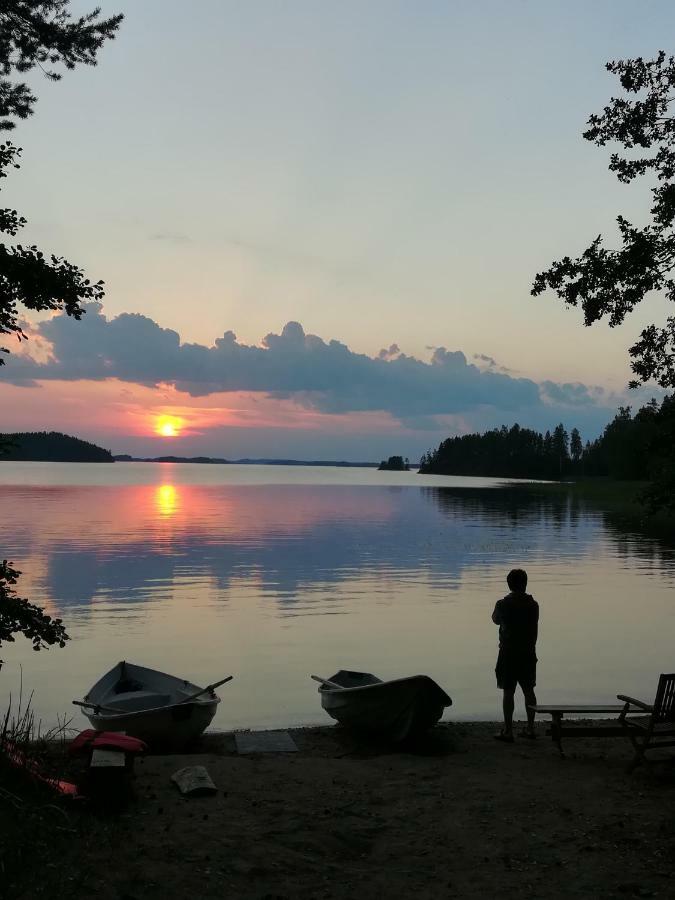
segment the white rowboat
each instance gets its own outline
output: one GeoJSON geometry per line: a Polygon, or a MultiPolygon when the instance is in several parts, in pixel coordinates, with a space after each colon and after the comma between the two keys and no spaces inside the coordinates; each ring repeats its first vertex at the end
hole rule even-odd
{"type": "Polygon", "coordinates": [[[212,689],[228,680],[231,676],[207,688],[202,688],[186,680],[148,668],[121,661],[99,679],[81,701],[72,701],[80,706],[94,729],[102,731],[123,731],[148,743],[180,747],[202,734],[214,717],[220,699],[212,689]]]}
{"type": "Polygon", "coordinates": [[[319,689],[323,709],[333,718],[345,726],[373,734],[391,741],[399,742],[424,732],[437,723],[441,717],[444,709],[453,704],[451,699],[429,676],[419,675],[384,681],[369,673],[341,670],[329,679],[314,678],[322,683],[319,689]]]}

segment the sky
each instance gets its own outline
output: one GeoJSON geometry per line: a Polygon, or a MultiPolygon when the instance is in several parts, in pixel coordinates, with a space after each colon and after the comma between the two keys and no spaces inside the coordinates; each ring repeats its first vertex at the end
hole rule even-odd
{"type": "MultiPolygon", "coordinates": [[[[620,404],[638,405],[659,391],[628,392],[628,349],[645,325],[664,317],[665,300],[650,298],[619,328],[583,327],[581,315],[550,295],[530,297],[533,275],[563,255],[580,253],[599,232],[614,246],[618,212],[643,223],[650,205],[647,185],[622,186],[607,169],[609,153],[582,140],[585,121],[619,91],[603,64],[609,59],[655,55],[675,28],[675,6],[669,2],[499,0],[344,3],[200,0],[192,6],[176,0],[103,0],[103,14],[125,13],[117,39],[103,48],[96,68],[80,67],[55,84],[32,72],[30,82],[39,99],[33,116],[15,130],[11,140],[23,147],[22,168],[2,183],[2,205],[15,207],[30,221],[20,239],[67,258],[107,284],[103,306],[93,305],[79,323],[61,316],[28,321],[29,341],[16,345],[0,373],[0,394],[6,431],[55,429],[77,434],[120,453],[372,460],[398,453],[414,459],[449,435],[514,423],[545,430],[561,422],[595,438],[620,404]]],[[[94,5],[76,0],[71,7],[84,13],[94,5]]]]}

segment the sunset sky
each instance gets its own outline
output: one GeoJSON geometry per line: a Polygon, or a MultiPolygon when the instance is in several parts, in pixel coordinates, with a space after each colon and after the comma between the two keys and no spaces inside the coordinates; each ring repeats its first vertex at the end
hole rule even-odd
{"type": "MultiPolygon", "coordinates": [[[[607,171],[609,151],[595,148],[580,137],[587,118],[619,90],[603,65],[608,59],[655,55],[675,29],[673,2],[464,0],[315,2],[99,0],[104,14],[126,14],[117,39],[102,49],[97,68],[79,68],[55,84],[34,73],[29,80],[39,98],[34,117],[18,126],[11,139],[24,148],[21,169],[2,182],[2,205],[16,207],[30,222],[18,240],[64,256],[106,282],[106,298],[78,323],[59,316],[29,323],[27,344],[8,343],[12,353],[0,375],[5,430],[64,430],[120,452],[370,460],[398,452],[413,458],[451,434],[516,422],[545,430],[561,421],[594,438],[620,403],[638,404],[658,392],[645,389],[626,398],[629,347],[646,323],[664,317],[664,300],[645,302],[622,328],[583,328],[578,311],[564,309],[554,296],[530,298],[531,279],[554,259],[583,250],[599,232],[615,243],[617,212],[643,223],[650,201],[645,185],[626,187],[607,171]]],[[[77,0],[73,11],[88,11],[96,4],[77,0]]]]}

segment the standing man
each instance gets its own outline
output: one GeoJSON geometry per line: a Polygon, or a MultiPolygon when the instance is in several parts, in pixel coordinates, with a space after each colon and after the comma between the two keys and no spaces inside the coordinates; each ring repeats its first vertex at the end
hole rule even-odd
{"type": "Polygon", "coordinates": [[[539,606],[532,596],[526,592],[528,577],[523,569],[514,569],[507,575],[507,583],[511,593],[497,601],[491,620],[499,626],[499,652],[496,667],[497,686],[503,691],[503,705],[504,725],[502,731],[494,737],[502,742],[513,743],[513,719],[515,690],[519,683],[523,692],[526,705],[528,725],[522,736],[531,739],[536,737],[534,726],[535,713],[530,707],[537,704],[534,689],[536,682],[536,644],[538,633],[539,606]]]}

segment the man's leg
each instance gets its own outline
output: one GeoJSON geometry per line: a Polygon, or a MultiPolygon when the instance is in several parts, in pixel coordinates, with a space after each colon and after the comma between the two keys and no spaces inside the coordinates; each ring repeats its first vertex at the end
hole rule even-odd
{"type": "Polygon", "coordinates": [[[528,732],[534,735],[535,713],[531,707],[536,706],[537,701],[534,688],[530,687],[531,688],[523,688],[523,690],[526,706],[528,725],[528,732]]]}
{"type": "Polygon", "coordinates": [[[515,688],[503,688],[503,695],[504,734],[507,736],[512,736],[513,732],[513,723],[514,701],[515,688]]]}

